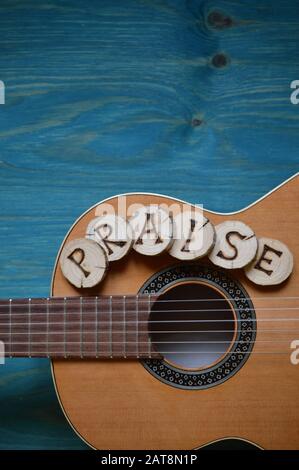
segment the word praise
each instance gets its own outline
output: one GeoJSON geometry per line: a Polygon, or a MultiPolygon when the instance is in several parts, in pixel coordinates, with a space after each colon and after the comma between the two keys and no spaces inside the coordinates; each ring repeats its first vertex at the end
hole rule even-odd
{"type": "Polygon", "coordinates": [[[68,241],[63,248],[60,258],[60,264],[63,275],[67,278],[70,283],[79,288],[87,288],[92,287],[100,282],[107,272],[109,262],[113,262],[119,260],[128,254],[132,249],[145,256],[156,256],[167,251],[171,257],[181,260],[196,260],[207,256],[214,265],[227,269],[243,269],[246,276],[253,282],[260,285],[274,285],[282,283],[289,277],[293,269],[293,255],[285,244],[278,240],[263,237],[257,238],[251,227],[240,221],[226,221],[215,226],[205,216],[200,208],[191,206],[184,210],[174,213],[159,205],[141,206],[127,219],[113,213],[104,213],[91,220],[86,228],[85,238],[81,238],[68,241]]]}

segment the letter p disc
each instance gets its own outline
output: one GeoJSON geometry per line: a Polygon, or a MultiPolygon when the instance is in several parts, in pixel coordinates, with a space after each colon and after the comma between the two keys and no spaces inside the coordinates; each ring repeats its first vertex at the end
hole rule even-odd
{"type": "Polygon", "coordinates": [[[92,240],[82,238],[72,240],[65,245],[60,256],[60,264],[63,275],[71,284],[78,288],[89,288],[95,286],[102,280],[106,272],[108,265],[107,255],[104,250],[99,244],[92,240]]]}

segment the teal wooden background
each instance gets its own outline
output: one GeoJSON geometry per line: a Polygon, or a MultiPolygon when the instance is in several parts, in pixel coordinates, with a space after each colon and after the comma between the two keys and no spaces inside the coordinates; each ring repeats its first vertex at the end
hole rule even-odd
{"type": "MultiPolygon", "coordinates": [[[[51,273],[57,250],[70,224],[93,203],[116,193],[131,191],[160,192],[203,204],[210,209],[221,211],[237,210],[250,203],[298,171],[298,130],[299,108],[290,103],[290,82],[299,78],[298,46],[299,42],[299,4],[297,0],[222,0],[0,0],[0,79],[6,84],[6,104],[0,107],[0,184],[1,194],[0,217],[0,296],[46,296],[49,292],[51,273]]],[[[54,393],[47,360],[10,360],[0,368],[0,449],[85,448],[69,427],[61,413],[54,393]]]]}

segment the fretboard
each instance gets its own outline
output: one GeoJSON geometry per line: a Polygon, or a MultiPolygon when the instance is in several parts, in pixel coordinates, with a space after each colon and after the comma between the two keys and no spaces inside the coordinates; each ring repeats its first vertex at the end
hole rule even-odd
{"type": "Polygon", "coordinates": [[[116,296],[48,298],[0,300],[0,339],[6,357],[39,357],[62,358],[140,358],[159,357],[159,354],[155,352],[151,343],[148,326],[148,321],[152,303],[156,297],[147,295],[138,296],[116,296]]]}

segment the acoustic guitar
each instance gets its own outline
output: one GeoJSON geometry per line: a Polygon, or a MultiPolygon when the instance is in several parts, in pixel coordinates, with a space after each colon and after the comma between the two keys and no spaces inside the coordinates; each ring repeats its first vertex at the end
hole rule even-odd
{"type": "Polygon", "coordinates": [[[240,439],[263,449],[299,449],[299,296],[298,292],[299,226],[299,179],[297,175],[249,207],[236,213],[220,214],[166,196],[151,194],[128,194],[111,198],[97,204],[82,215],[71,228],[61,246],[54,268],[50,297],[35,299],[8,299],[0,301],[0,335],[3,357],[50,357],[52,364],[53,378],[58,398],[66,418],[79,436],[94,449],[195,449],[212,442],[227,439],[240,439]]]}

